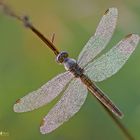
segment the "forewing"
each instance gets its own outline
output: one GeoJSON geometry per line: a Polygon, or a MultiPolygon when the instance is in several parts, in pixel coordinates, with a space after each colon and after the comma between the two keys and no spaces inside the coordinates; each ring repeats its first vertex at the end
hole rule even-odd
{"type": "Polygon", "coordinates": [[[103,55],[94,61],[88,64],[85,69],[85,74],[92,80],[96,82],[102,81],[106,79],[114,74],[118,71],[119,71],[122,66],[123,66],[130,56],[135,49],[139,41],[139,36],[135,34],[131,34],[127,36],[114,47],[108,52],[104,55],[103,55]]]}
{"type": "Polygon", "coordinates": [[[105,47],[110,40],[113,34],[115,28],[118,15],[118,12],[116,8],[109,8],[105,13],[102,18],[97,28],[94,36],[92,36],[83,49],[78,58],[78,63],[82,68],[93,59],[95,58],[95,56],[101,52],[105,47]]]}
{"type": "Polygon", "coordinates": [[[50,102],[51,101],[61,93],[61,92],[70,81],[73,77],[73,76],[70,72],[66,72],[61,74],[60,74],[51,80],[49,81],[40,88],[39,89],[28,94],[22,98],[18,100],[17,101],[15,105],[14,106],[14,111],[17,112],[25,112],[33,110],[38,108],[50,102]]]}
{"type": "Polygon", "coordinates": [[[42,134],[48,133],[54,130],[65,122],[69,120],[76,112],[78,112],[81,107],[85,101],[85,100],[87,96],[87,90],[86,86],[82,83],[80,79],[73,79],[64,93],[63,97],[60,100],[55,106],[55,107],[51,109],[51,110],[48,114],[43,120],[43,124],[41,125],[40,130],[42,134]]]}

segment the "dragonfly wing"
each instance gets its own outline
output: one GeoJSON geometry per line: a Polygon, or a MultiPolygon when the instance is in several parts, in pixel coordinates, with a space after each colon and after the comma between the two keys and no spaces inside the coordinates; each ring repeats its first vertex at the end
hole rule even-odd
{"type": "Polygon", "coordinates": [[[80,79],[75,79],[73,80],[72,80],[68,87],[65,91],[64,94],[60,100],[51,110],[48,114],[43,120],[43,123],[40,128],[41,133],[44,134],[49,133],[54,130],[65,122],[69,120],[76,112],[78,112],[81,107],[85,101],[85,100],[87,96],[87,90],[86,86],[82,83],[80,79]]]}
{"type": "Polygon", "coordinates": [[[92,60],[93,60],[93,58],[102,51],[110,40],[113,34],[114,30],[116,26],[117,16],[118,18],[118,12],[116,8],[109,8],[105,13],[100,22],[97,28],[94,36],[92,36],[83,49],[80,54],[78,58],[78,64],[82,67],[83,67],[87,64],[92,60]]]}
{"type": "Polygon", "coordinates": [[[123,66],[130,56],[135,49],[139,41],[140,37],[138,35],[134,34],[131,34],[127,36],[114,47],[108,52],[100,57],[94,61],[88,64],[85,68],[85,74],[92,80],[96,82],[102,81],[106,79],[114,74],[121,69],[122,65],[123,66]]]}
{"type": "Polygon", "coordinates": [[[64,88],[70,81],[73,77],[73,76],[70,72],[66,72],[61,74],[60,74],[51,80],[49,81],[40,88],[39,89],[28,94],[22,98],[18,100],[17,101],[15,105],[14,106],[14,111],[17,112],[25,112],[33,110],[38,108],[50,102],[51,101],[61,93],[64,88]]]}

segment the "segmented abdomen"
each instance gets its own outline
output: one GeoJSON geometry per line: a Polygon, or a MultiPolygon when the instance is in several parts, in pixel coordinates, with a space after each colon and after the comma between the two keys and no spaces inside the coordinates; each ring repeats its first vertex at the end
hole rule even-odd
{"type": "Polygon", "coordinates": [[[116,115],[120,117],[121,119],[123,116],[123,114],[116,106],[102,91],[85,75],[83,73],[80,77],[81,81],[85,84],[90,92],[101,102],[112,112],[116,115]]]}

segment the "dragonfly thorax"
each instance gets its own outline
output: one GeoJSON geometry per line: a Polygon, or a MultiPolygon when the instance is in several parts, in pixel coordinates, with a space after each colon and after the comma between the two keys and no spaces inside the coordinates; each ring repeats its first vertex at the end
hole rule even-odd
{"type": "Polygon", "coordinates": [[[77,64],[75,59],[70,58],[66,58],[64,62],[63,62],[65,69],[71,72],[71,74],[72,72],[75,77],[80,77],[83,73],[83,69],[77,64]]]}
{"type": "Polygon", "coordinates": [[[80,77],[83,73],[83,69],[80,67],[79,66],[76,61],[77,60],[68,57],[68,53],[64,51],[62,52],[60,52],[56,58],[56,61],[61,64],[63,64],[66,70],[71,72],[71,74],[72,72],[75,77],[80,77]]]}

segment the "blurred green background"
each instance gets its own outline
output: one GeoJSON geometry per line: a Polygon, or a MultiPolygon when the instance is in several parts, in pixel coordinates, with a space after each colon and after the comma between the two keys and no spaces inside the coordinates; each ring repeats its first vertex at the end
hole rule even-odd
{"type": "MultiPolygon", "coordinates": [[[[63,66],[57,65],[54,60],[55,58],[53,54],[31,31],[26,29],[17,21],[5,16],[0,12],[0,132],[7,132],[10,136],[0,136],[0,140],[29,140],[33,139],[38,140],[104,140],[124,140],[125,138],[122,133],[102,108],[90,94],[89,95],[85,103],[81,109],[73,118],[53,132],[47,135],[42,135],[39,131],[39,126],[42,119],[44,117],[57,101],[57,100],[37,110],[31,112],[20,114],[13,112],[13,105],[17,99],[25,95],[29,92],[36,89],[56,75],[64,71],[63,66]]],[[[110,7],[117,7],[119,11],[119,17],[116,31],[111,41],[107,47],[106,51],[114,45],[126,35],[132,32],[140,34],[140,0],[107,0],[103,1],[95,0],[60,0],[62,1],[54,0],[26,0],[22,1],[16,0],[5,1],[16,11],[21,14],[26,14],[30,15],[33,24],[45,35],[50,38],[55,31],[55,45],[61,50],[65,50],[69,52],[70,56],[76,58],[86,42],[95,31],[101,17],[106,9],[110,7]]],[[[140,79],[140,44],[125,66],[114,76],[98,84],[101,89],[121,108],[125,115],[122,121],[135,137],[138,140],[140,139],[140,79]]]]}

